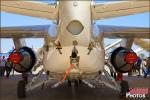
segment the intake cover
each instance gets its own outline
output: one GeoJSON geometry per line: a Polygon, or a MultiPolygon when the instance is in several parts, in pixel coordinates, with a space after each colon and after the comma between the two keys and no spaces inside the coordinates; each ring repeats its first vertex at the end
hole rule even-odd
{"type": "Polygon", "coordinates": [[[13,63],[13,69],[18,72],[21,73],[27,72],[31,70],[33,67],[36,61],[36,56],[32,49],[28,47],[23,47],[18,50],[14,50],[9,56],[9,60],[13,63]]]}
{"type": "Polygon", "coordinates": [[[110,61],[114,67],[116,71],[123,73],[129,72],[132,68],[135,62],[137,61],[138,57],[134,51],[130,49],[127,49],[123,47],[118,47],[120,48],[115,49],[112,53],[110,57],[110,61]]]}

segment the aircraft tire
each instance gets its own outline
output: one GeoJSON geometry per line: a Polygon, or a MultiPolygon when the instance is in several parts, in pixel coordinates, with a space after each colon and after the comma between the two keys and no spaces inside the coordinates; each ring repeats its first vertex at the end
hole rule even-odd
{"type": "Polygon", "coordinates": [[[20,98],[25,98],[26,96],[26,92],[25,88],[26,84],[26,81],[22,80],[21,79],[18,83],[17,88],[17,97],[20,98]]]}
{"type": "Polygon", "coordinates": [[[71,87],[71,82],[72,81],[68,80],[68,87],[71,87]]]}
{"type": "Polygon", "coordinates": [[[129,92],[129,85],[127,81],[123,80],[123,82],[122,80],[120,84],[121,88],[120,97],[123,98],[125,97],[127,92],[129,92]]]}

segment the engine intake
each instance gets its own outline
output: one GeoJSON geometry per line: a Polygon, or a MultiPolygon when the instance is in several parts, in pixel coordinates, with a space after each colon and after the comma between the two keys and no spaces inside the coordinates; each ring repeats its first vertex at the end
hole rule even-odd
{"type": "Polygon", "coordinates": [[[125,73],[130,71],[132,68],[135,62],[137,61],[138,57],[134,51],[130,49],[127,49],[123,47],[118,47],[120,48],[116,48],[112,53],[110,57],[110,61],[114,67],[117,72],[125,73]]]}
{"type": "Polygon", "coordinates": [[[29,72],[33,67],[36,61],[36,56],[32,49],[28,47],[23,47],[18,50],[14,50],[9,56],[9,60],[13,63],[13,66],[12,66],[14,70],[20,73],[29,72]]]}

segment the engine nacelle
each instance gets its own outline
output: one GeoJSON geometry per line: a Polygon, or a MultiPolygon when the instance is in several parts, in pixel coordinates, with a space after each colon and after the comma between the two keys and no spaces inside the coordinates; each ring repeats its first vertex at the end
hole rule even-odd
{"type": "Polygon", "coordinates": [[[23,47],[18,50],[14,50],[9,56],[9,60],[13,63],[13,66],[12,66],[14,70],[20,73],[29,72],[33,67],[36,62],[36,56],[32,49],[28,47],[23,47]]]}
{"type": "Polygon", "coordinates": [[[120,48],[116,48],[112,53],[110,57],[110,61],[114,67],[117,72],[125,73],[130,71],[132,68],[135,62],[137,61],[138,57],[134,51],[130,49],[127,49],[123,47],[118,47],[120,48]]]}

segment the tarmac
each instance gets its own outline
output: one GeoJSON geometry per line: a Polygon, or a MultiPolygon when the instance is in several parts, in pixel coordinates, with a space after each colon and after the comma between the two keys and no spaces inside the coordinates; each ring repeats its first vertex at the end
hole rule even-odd
{"type": "MultiPolygon", "coordinates": [[[[5,78],[0,78],[0,100],[123,100],[119,98],[118,92],[111,89],[105,86],[99,85],[95,83],[95,84],[97,88],[93,89],[82,83],[82,84],[77,87],[69,87],[67,86],[69,85],[65,84],[56,88],[50,88],[50,86],[45,86],[44,89],[41,89],[41,87],[35,89],[35,90],[27,92],[27,97],[24,99],[18,99],[17,96],[17,92],[16,94],[17,88],[17,83],[21,78],[22,77],[18,75],[16,76],[11,76],[9,79],[5,78]]],[[[133,76],[131,77],[125,77],[125,79],[129,82],[130,88],[149,88],[149,92],[148,96],[150,97],[150,77],[146,78],[144,78],[141,76],[133,76]]],[[[147,99],[142,99],[144,100],[150,100],[150,98],[145,98],[147,99]]],[[[53,80],[52,82],[50,85],[55,82],[53,80]]],[[[135,99],[136,100],[142,100],[140,99],[135,99]]],[[[131,99],[131,100],[135,100],[133,99],[131,99]]]]}

